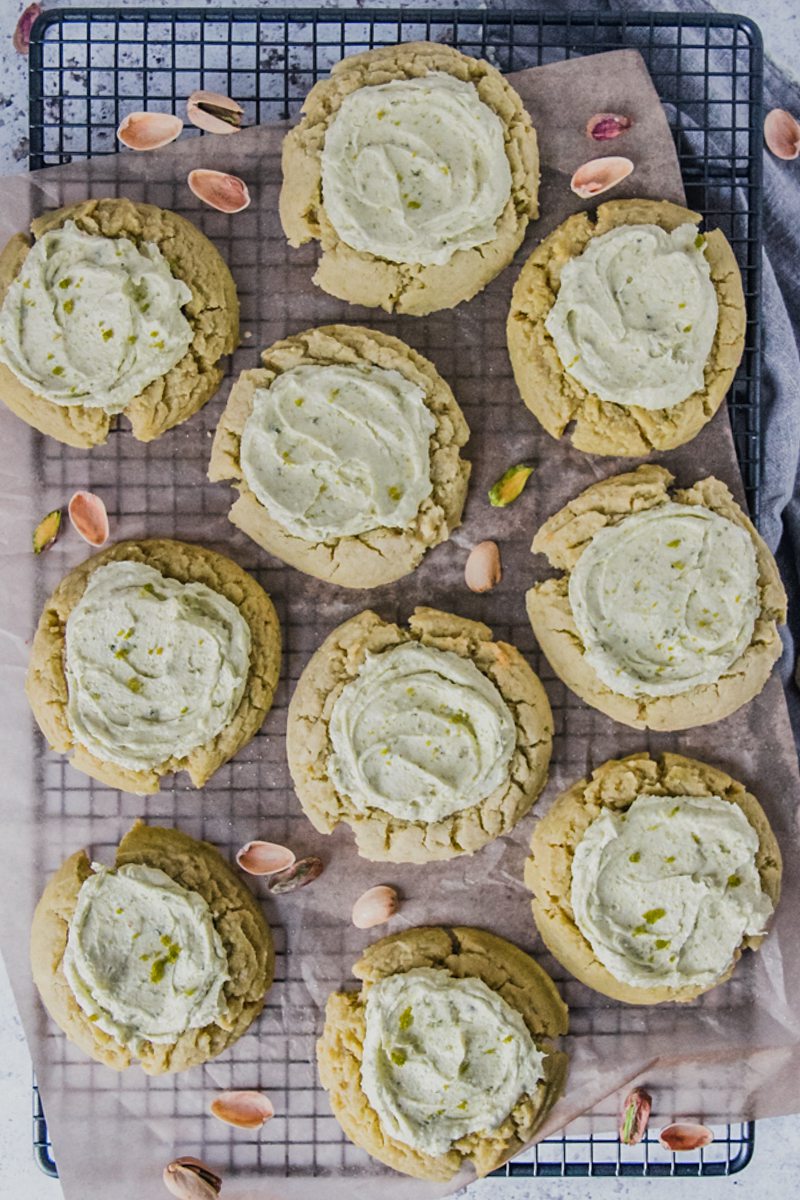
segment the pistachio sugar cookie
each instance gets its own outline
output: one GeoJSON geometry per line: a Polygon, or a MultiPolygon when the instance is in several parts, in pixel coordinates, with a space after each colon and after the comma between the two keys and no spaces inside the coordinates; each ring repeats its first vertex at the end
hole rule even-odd
{"type": "Polygon", "coordinates": [[[136,794],[157,792],[163,775],[185,769],[197,788],[254,737],[271,706],[280,670],[280,628],[272,602],[256,581],[230,559],[201,547],[166,539],[120,542],[89,559],[66,575],[46,604],[34,637],[26,689],[34,715],[51,748],[70,755],[71,764],[102,782],[136,794]]]}
{"type": "Polygon", "coordinates": [[[344,59],[333,67],[330,77],[317,83],[305,100],[302,120],[284,139],[280,215],[289,243],[296,247],[313,239],[321,242],[322,254],[314,280],[325,292],[350,302],[418,315],[450,307],[475,295],[509,263],[522,241],[529,219],[536,217],[539,172],[536,134],[519,96],[495,68],[444,45],[420,42],[380,48],[344,59]]]}
{"type": "Polygon", "coordinates": [[[739,783],[711,765],[668,752],[657,761],[644,752],[606,763],[562,794],[535,828],[524,877],[533,894],[533,914],[542,939],[557,959],[585,985],[631,1005],[691,1000],[729,978],[744,948],[758,949],[780,895],[782,855],[760,803],[739,783]]]}
{"type": "Polygon", "coordinates": [[[194,414],[212,397],[223,377],[220,359],[233,351],[239,341],[239,306],[232,275],[214,246],[193,224],[172,212],[125,199],[88,200],[44,215],[31,222],[33,242],[24,234],[15,235],[0,254],[0,394],[9,408],[34,428],[72,446],[87,448],[105,442],[114,416],[127,416],[135,438],[149,442],[194,414]]]}
{"type": "Polygon", "coordinates": [[[497,935],[469,927],[415,927],[370,945],[352,971],[363,982],[360,992],[336,992],[327,1000],[325,1028],[317,1046],[319,1073],[336,1117],[348,1138],[375,1158],[401,1172],[423,1179],[449,1180],[467,1161],[481,1177],[521,1149],[534,1135],[563,1090],[567,1072],[567,1055],[555,1049],[552,1040],[567,1032],[568,1011],[549,975],[527,954],[497,935]]]}
{"type": "Polygon", "coordinates": [[[209,474],[212,480],[231,479],[239,493],[229,519],[262,547],[306,573],[347,587],[364,588],[391,582],[414,570],[429,549],[447,539],[460,522],[471,467],[459,454],[470,433],[453,393],[431,363],[397,338],[358,326],[336,325],[309,330],[276,343],[262,354],[262,367],[242,372],[232,390],[214,439],[209,474]]]}
{"type": "Polygon", "coordinates": [[[369,859],[402,862],[427,862],[473,852],[510,829],[526,814],[544,787],[551,753],[553,722],[544,688],[520,652],[507,643],[493,641],[491,631],[481,623],[428,608],[417,608],[404,629],[366,610],[332,631],[304,668],[289,707],[286,751],[295,788],[305,813],[320,832],[330,833],[341,820],[352,827],[360,854],[369,859]]]}
{"type": "Polygon", "coordinates": [[[783,648],[777,626],[786,620],[786,596],[773,556],[724,483],[710,476],[687,489],[670,490],[673,477],[664,467],[647,465],[592,485],[546,522],[535,536],[532,547],[564,574],[536,585],[527,593],[527,610],[538,642],[557,675],[586,702],[626,725],[661,730],[685,729],[713,722],[731,714],[760,692],[783,648]]]}
{"type": "Polygon", "coordinates": [[[507,328],[508,344],[516,382],[525,403],[552,437],[561,438],[569,425],[574,446],[596,454],[635,456],[672,448],[691,440],[715,413],[731,384],[744,348],[746,314],[741,278],[734,254],[721,230],[698,233],[700,215],[668,201],[623,200],[601,204],[594,215],[582,211],[570,217],[538,245],[526,263],[514,288],[507,328]]]}
{"type": "Polygon", "coordinates": [[[49,880],[35,910],[31,936],[31,959],[34,981],[49,1013],[69,1039],[97,1061],[121,1071],[136,1061],[147,1074],[182,1071],[217,1056],[245,1033],[260,1012],[273,977],[274,955],[270,930],[253,896],[213,846],[173,829],[149,827],[138,821],[119,843],[113,868],[92,863],[83,849],[69,857],[49,880]]]}

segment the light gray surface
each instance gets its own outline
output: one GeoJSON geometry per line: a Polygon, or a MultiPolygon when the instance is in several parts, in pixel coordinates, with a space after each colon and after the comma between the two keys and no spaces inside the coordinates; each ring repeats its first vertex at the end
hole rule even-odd
{"type": "MultiPolygon", "coordinates": [[[[800,1116],[759,1122],[755,1160],[743,1174],[730,1180],[675,1181],[645,1180],[514,1181],[501,1184],[494,1180],[474,1185],[469,1194],[475,1200],[518,1200],[531,1195],[552,1200],[571,1200],[578,1197],[616,1197],[625,1200],[674,1200],[695,1193],[704,1200],[727,1200],[736,1193],[761,1200],[781,1200],[798,1192],[797,1174],[800,1167],[800,1116]]],[[[44,1177],[35,1166],[30,1149],[30,1061],[4,968],[0,967],[0,1192],[25,1200],[57,1200],[61,1193],[59,1184],[44,1177]]],[[[0,0],[0,148],[0,171],[5,174],[25,170],[27,150],[27,63],[12,52],[10,35],[25,0],[0,0]]],[[[790,77],[800,79],[800,18],[794,0],[759,0],[748,4],[715,4],[720,10],[741,12],[760,22],[768,52],[790,77]]],[[[94,7],[135,7],[135,0],[94,0],[94,7]]],[[[173,0],[172,6],[199,5],[202,0],[173,0]]],[[[77,7],[80,0],[63,0],[61,7],[77,7]]],[[[268,3],[249,0],[253,7],[268,7],[268,3]]]]}

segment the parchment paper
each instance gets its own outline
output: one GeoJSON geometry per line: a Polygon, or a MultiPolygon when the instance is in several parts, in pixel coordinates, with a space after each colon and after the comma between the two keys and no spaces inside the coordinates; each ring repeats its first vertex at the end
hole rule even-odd
{"type": "MultiPolygon", "coordinates": [[[[92,195],[125,195],[188,213],[219,246],[235,274],[242,301],[245,339],[222,391],[200,415],[146,448],[123,430],[93,452],[73,451],[36,435],[4,409],[0,410],[0,650],[3,867],[0,938],[33,1053],[67,1200],[117,1200],[160,1195],[162,1166],[177,1153],[199,1154],[224,1174],[226,1197],[361,1196],[433,1197],[453,1190],[402,1179],[374,1163],[344,1140],[316,1081],[313,1050],[326,994],[350,980],[350,965],[362,947],[385,929],[361,934],[348,922],[352,902],[367,886],[386,882],[398,887],[404,903],[391,928],[438,922],[474,923],[494,929],[536,954],[559,982],[571,1011],[569,1087],[543,1134],[588,1110],[593,1128],[614,1126],[620,1090],[639,1078],[655,1095],[654,1122],[684,1115],[724,1120],[800,1110],[800,945],[796,759],[780,685],[775,677],[752,704],[718,725],[675,735],[648,735],[616,725],[571,696],[541,659],[524,612],[524,590],[545,568],[527,549],[537,525],[582,488],[631,464],[586,456],[547,438],[518,399],[505,350],[504,322],[517,268],[538,239],[582,204],[567,189],[572,170],[598,150],[583,134],[587,117],[602,110],[627,112],[637,121],[623,144],[637,170],[613,195],[683,199],[671,136],[642,60],[631,50],[526,71],[514,77],[539,131],[543,156],[542,219],[532,226],[517,262],[472,303],[420,320],[346,306],[311,286],[316,248],[290,251],[276,219],[281,127],[265,127],[226,138],[188,139],[150,155],[117,155],[0,182],[0,235],[7,238],[38,212],[92,195]],[[359,860],[345,826],[328,839],[313,832],[293,794],[282,747],[286,704],[305,661],[331,628],[368,605],[389,619],[405,618],[421,602],[481,619],[525,651],[545,683],[554,711],[556,735],[550,783],[536,810],[543,812],[559,790],[607,758],[645,748],[682,750],[725,768],[759,795],[785,852],[784,896],[771,934],[759,955],[746,954],[731,981],[691,1005],[640,1009],[618,1005],[569,980],[538,943],[521,878],[533,816],[475,856],[426,867],[382,866],[359,860]],[[70,532],[39,560],[30,551],[31,530],[41,516],[84,486],[102,494],[112,515],[112,537],[168,534],[219,548],[250,569],[276,600],[285,635],[284,671],[275,707],[256,740],[197,794],[182,777],[156,797],[139,799],[90,782],[41,745],[22,695],[29,641],[45,596],[87,550],[70,532]],[[256,365],[258,349],[287,334],[333,320],[368,323],[393,332],[430,357],[453,387],[471,426],[472,483],[464,526],[409,578],[371,593],[345,591],[302,576],[259,550],[225,520],[233,493],[204,479],[212,434],[234,372],[256,365]],[[31,912],[48,874],[78,846],[109,863],[115,843],[138,815],[209,839],[229,855],[254,836],[289,843],[299,855],[318,852],[327,865],[323,878],[301,892],[273,900],[258,882],[279,949],[277,979],[263,1017],[233,1049],[203,1068],[148,1081],[136,1068],[121,1075],[87,1060],[50,1022],[33,992],[26,955],[31,912]],[[233,1130],[209,1117],[206,1106],[216,1087],[267,1089],[279,1114],[259,1134],[233,1130]],[[252,208],[229,218],[201,206],[184,185],[187,170],[203,165],[234,171],[250,184],[252,208]],[[488,536],[501,543],[504,582],[481,598],[466,591],[462,571],[469,546],[488,536]],[[525,458],[537,467],[523,498],[509,510],[490,509],[485,490],[508,466],[525,458]]],[[[684,485],[712,471],[742,493],[725,409],[691,445],[662,457],[684,485]]]]}

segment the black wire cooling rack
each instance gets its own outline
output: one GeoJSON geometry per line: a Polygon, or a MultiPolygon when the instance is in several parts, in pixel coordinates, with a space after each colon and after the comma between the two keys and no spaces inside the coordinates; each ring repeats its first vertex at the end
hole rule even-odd
{"type": "MultiPolygon", "coordinates": [[[[188,94],[199,88],[223,92],[242,103],[248,124],[293,116],[312,84],[343,56],[377,46],[420,39],[450,42],[466,53],[487,58],[505,72],[602,51],[631,47],[641,51],[664,105],[676,143],[689,204],[724,231],[735,251],[742,272],[748,315],[745,355],[727,402],[750,510],[758,517],[761,460],[759,287],[760,283],[762,46],[757,26],[740,16],[671,14],[532,14],[527,12],[363,9],[152,9],[94,10],[76,9],[43,13],[34,27],[30,52],[30,167],[34,169],[116,151],[115,129],[126,112],[141,109],[179,111],[188,94]]],[[[661,1149],[652,1135],[635,1148],[622,1147],[614,1134],[565,1134],[545,1140],[496,1174],[506,1177],[533,1176],[720,1176],[742,1171],[753,1155],[754,1125],[748,1122],[718,1127],[714,1143],[696,1155],[675,1155],[661,1149]]],[[[57,1175],[38,1089],[33,1085],[33,1140],[37,1162],[48,1175],[57,1175]]]]}

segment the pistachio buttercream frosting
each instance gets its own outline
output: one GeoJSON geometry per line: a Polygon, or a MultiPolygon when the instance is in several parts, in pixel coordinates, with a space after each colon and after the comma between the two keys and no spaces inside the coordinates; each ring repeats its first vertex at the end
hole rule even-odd
{"type": "Polygon", "coordinates": [[[565,370],[586,389],[604,401],[651,410],[667,409],[679,404],[704,387],[704,369],[713,345],[718,319],[718,298],[704,251],[705,239],[693,223],[685,223],[669,231],[654,224],[621,225],[590,240],[583,252],[566,262],[561,271],[558,295],[544,322],[565,370]]]}
{"type": "Polygon", "coordinates": [[[503,1122],[523,1095],[533,1093],[544,1076],[542,1052],[538,1049],[520,1013],[479,977],[454,977],[448,970],[421,967],[384,977],[370,988],[365,1005],[365,1032],[360,1076],[361,1086],[386,1135],[429,1155],[445,1154],[457,1140],[473,1132],[491,1132],[503,1122]]]}
{"type": "Polygon", "coordinates": [[[617,980],[634,987],[707,988],[725,975],[745,937],[763,935],[774,906],[763,890],[756,860],[760,839],[741,808],[717,796],[638,795],[626,812],[606,808],[590,823],[576,849],[572,866],[571,901],[575,922],[599,960],[617,980]]]}
{"type": "Polygon", "coordinates": [[[379,528],[406,529],[432,491],[429,444],[437,422],[426,405],[424,389],[398,371],[374,365],[322,364],[298,365],[276,376],[269,386],[256,388],[241,440],[241,469],[248,488],[273,518],[289,533],[311,542],[358,535],[379,528]]]}
{"type": "Polygon", "coordinates": [[[65,977],[79,1007],[100,1029],[137,1054],[144,1043],[174,1043],[186,1030],[201,1028],[216,1021],[225,1007],[223,988],[229,977],[227,959],[208,904],[201,895],[181,885],[160,869],[140,864],[127,864],[111,870],[94,864],[93,872],[82,884],[71,920],[62,964],[65,977]]]}
{"type": "Polygon", "coordinates": [[[332,707],[329,729],[331,749],[327,770],[334,785],[362,813],[378,809],[400,820],[434,822],[480,803],[507,780],[517,734],[514,718],[496,685],[469,660],[452,652],[410,641],[366,657],[356,677],[345,685],[332,707]]]}
{"type": "Polygon", "coordinates": [[[137,245],[127,237],[110,237],[84,232],[71,219],[58,228],[49,230],[37,239],[10,285],[0,313],[0,359],[34,394],[58,405],[100,409],[110,415],[120,413],[155,380],[165,375],[186,353],[193,339],[192,327],[181,309],[193,296],[188,284],[173,276],[166,258],[155,243],[144,241],[137,245]]]}
{"type": "Polygon", "coordinates": [[[135,770],[153,768],[208,742],[230,722],[242,699],[250,668],[251,631],[237,606],[220,593],[199,582],[182,583],[141,562],[122,560],[101,565],[90,577],[84,593],[69,615],[66,626],[65,672],[68,690],[67,719],[73,737],[99,759],[135,770]]]}
{"type": "Polygon", "coordinates": [[[676,695],[698,685],[716,682],[742,655],[751,642],[760,607],[757,558],[752,538],[743,527],[702,505],[667,502],[630,515],[599,530],[584,549],[569,578],[569,601],[588,664],[612,691],[628,697],[676,695]]]}
{"type": "Polygon", "coordinates": [[[481,98],[475,86],[443,71],[431,71],[422,77],[399,79],[357,89],[345,97],[327,131],[321,157],[322,195],[327,214],[338,236],[351,247],[395,263],[445,265],[458,250],[471,249],[495,238],[497,222],[511,196],[512,178],[504,141],[504,123],[481,98]]]}

